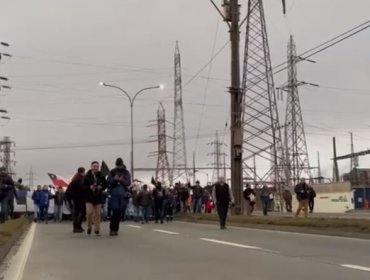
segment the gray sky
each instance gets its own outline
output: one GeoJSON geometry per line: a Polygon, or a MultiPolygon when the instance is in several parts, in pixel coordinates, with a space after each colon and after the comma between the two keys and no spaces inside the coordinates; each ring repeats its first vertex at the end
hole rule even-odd
{"type": "MultiPolygon", "coordinates": [[[[164,83],[166,90],[148,92],[139,97],[135,106],[135,166],[140,167],[155,167],[155,160],[146,156],[157,148],[155,143],[146,143],[156,132],[155,127],[148,127],[150,121],[155,119],[159,100],[164,102],[168,121],[173,119],[173,54],[176,39],[180,42],[184,84],[205,65],[212,55],[213,44],[217,51],[228,39],[227,28],[208,0],[63,0],[1,0],[0,40],[10,43],[12,47],[0,51],[12,53],[15,57],[1,61],[0,73],[10,79],[11,91],[2,91],[1,108],[9,109],[11,121],[2,123],[1,135],[9,135],[16,143],[16,173],[24,178],[31,165],[38,175],[37,183],[49,182],[45,173],[50,172],[69,177],[80,164],[87,167],[91,161],[105,159],[111,167],[116,156],[122,156],[129,166],[130,145],[129,106],[125,97],[115,90],[99,87],[97,82],[104,81],[118,85],[132,93],[144,87],[164,83]],[[67,147],[72,145],[87,147],[71,149],[51,149],[56,146],[67,147]],[[100,144],[100,148],[87,146],[100,144]]],[[[337,136],[339,155],[349,152],[349,131],[354,131],[356,151],[370,147],[369,109],[370,89],[368,82],[370,74],[370,31],[368,30],[314,57],[316,64],[304,63],[299,64],[299,79],[319,84],[320,88],[300,88],[311,165],[316,166],[316,152],[321,151],[324,176],[331,176],[332,136],[337,136]]],[[[273,66],[286,60],[286,47],[290,33],[295,36],[298,52],[302,52],[370,18],[370,0],[288,0],[288,15],[283,17],[280,0],[264,0],[273,66]]],[[[192,152],[196,151],[197,165],[203,166],[213,161],[207,154],[213,150],[208,144],[218,129],[228,145],[229,133],[224,127],[229,115],[229,96],[226,90],[229,83],[229,48],[226,48],[209,67],[183,89],[188,157],[190,165],[192,152]],[[204,99],[207,106],[202,108],[204,99]]],[[[286,81],[286,72],[275,76],[276,87],[286,81]]],[[[369,156],[359,159],[362,167],[369,167],[369,156]]],[[[153,174],[137,172],[135,177],[147,179],[153,174]]],[[[347,171],[350,162],[340,162],[341,172],[347,171]]],[[[248,1],[241,1],[244,13],[248,1]]],[[[199,173],[199,178],[204,181],[206,176],[199,173]]],[[[281,101],[278,106],[283,109],[285,104],[281,101]]],[[[168,126],[168,134],[172,135],[172,129],[168,126]]]]}

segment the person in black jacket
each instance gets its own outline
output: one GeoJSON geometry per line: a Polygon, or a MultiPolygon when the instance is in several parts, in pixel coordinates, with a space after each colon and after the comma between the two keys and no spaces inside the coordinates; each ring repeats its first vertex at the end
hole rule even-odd
{"type": "Polygon", "coordinates": [[[106,182],[104,177],[99,170],[99,162],[93,161],[91,164],[91,169],[86,173],[83,184],[84,188],[86,205],[87,227],[88,225],[87,234],[90,235],[92,231],[92,225],[94,222],[95,231],[94,231],[96,235],[100,235],[101,211],[101,205],[103,197],[103,192],[106,187],[106,182]]]}
{"type": "Polygon", "coordinates": [[[306,180],[302,179],[301,182],[296,185],[294,191],[295,189],[295,191],[299,205],[296,213],[295,216],[298,217],[302,209],[303,209],[305,219],[306,218],[308,217],[308,211],[309,189],[309,185],[304,181],[306,180]]]}
{"type": "Polygon", "coordinates": [[[309,186],[308,195],[308,199],[309,209],[310,213],[313,213],[314,207],[314,202],[316,195],[316,193],[312,186],[309,186]]]}
{"type": "Polygon", "coordinates": [[[246,213],[247,215],[251,215],[253,212],[256,199],[256,195],[254,191],[250,186],[251,185],[247,184],[246,188],[243,192],[243,196],[245,200],[245,207],[246,213]]]}
{"type": "Polygon", "coordinates": [[[129,198],[129,194],[128,189],[131,184],[131,175],[124,164],[123,160],[121,158],[117,158],[116,163],[116,167],[110,171],[108,178],[108,185],[110,196],[109,202],[112,213],[110,224],[110,236],[117,236],[118,234],[120,221],[122,216],[124,217],[129,198]]]}
{"type": "Polygon", "coordinates": [[[163,224],[164,216],[164,209],[166,196],[165,189],[162,187],[161,182],[156,182],[156,183],[155,187],[153,191],[154,205],[154,209],[155,223],[159,223],[158,222],[160,219],[160,223],[163,224]]]}
{"type": "Polygon", "coordinates": [[[83,184],[84,183],[85,169],[84,167],[79,167],[77,172],[72,179],[67,189],[66,193],[66,197],[72,211],[73,221],[73,233],[81,233],[85,231],[82,227],[82,223],[85,217],[86,213],[85,196],[83,184]]]}
{"type": "Polygon", "coordinates": [[[220,177],[218,182],[213,186],[213,199],[215,206],[216,204],[217,211],[219,218],[220,223],[220,227],[222,230],[226,229],[226,221],[229,208],[230,204],[234,205],[234,199],[232,194],[231,189],[228,184],[225,183],[225,181],[224,177],[220,177]]]}
{"type": "Polygon", "coordinates": [[[11,177],[7,174],[6,169],[5,167],[1,167],[0,170],[0,200],[1,206],[0,219],[0,223],[4,222],[8,219],[10,208],[12,198],[14,201],[14,196],[15,188],[14,183],[11,177]]]}

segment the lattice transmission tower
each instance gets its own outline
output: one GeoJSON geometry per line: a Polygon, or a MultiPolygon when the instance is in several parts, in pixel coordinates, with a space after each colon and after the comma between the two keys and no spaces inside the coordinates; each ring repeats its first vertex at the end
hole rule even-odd
{"type": "Polygon", "coordinates": [[[263,0],[248,0],[248,6],[243,73],[242,89],[243,94],[243,174],[245,179],[253,184],[260,185],[266,185],[276,187],[278,196],[281,197],[282,187],[285,183],[285,173],[284,154],[274,84],[267,33],[263,3],[263,0]]]}
{"type": "Polygon", "coordinates": [[[182,87],[181,64],[181,59],[179,45],[177,41],[176,43],[174,60],[175,64],[175,81],[174,104],[174,122],[173,145],[173,153],[172,172],[172,176],[173,182],[179,181],[189,181],[189,176],[187,168],[187,164],[186,141],[185,134],[184,117],[182,95],[182,87]]]}
{"type": "Polygon", "coordinates": [[[6,136],[0,142],[0,155],[1,153],[0,159],[2,166],[5,167],[7,173],[14,178],[16,174],[15,175],[14,168],[15,162],[12,158],[12,155],[15,156],[15,151],[11,148],[15,146],[15,142],[10,140],[10,137],[6,136]]]}
{"type": "Polygon", "coordinates": [[[214,159],[212,164],[209,165],[213,167],[212,183],[213,182],[217,182],[217,181],[221,176],[225,178],[226,180],[226,164],[225,160],[226,156],[226,153],[222,151],[222,147],[227,145],[221,141],[219,137],[218,132],[216,132],[216,136],[214,141],[207,144],[213,146],[214,150],[213,152],[208,154],[208,155],[213,156],[213,160],[214,159]]]}
{"type": "Polygon", "coordinates": [[[172,185],[172,182],[170,169],[167,150],[167,143],[166,124],[165,109],[161,102],[157,111],[157,124],[158,134],[157,138],[158,142],[158,152],[157,163],[156,176],[156,180],[161,182],[168,186],[172,185]]]}
{"type": "Polygon", "coordinates": [[[285,146],[288,180],[289,186],[291,187],[297,184],[301,178],[310,179],[312,178],[307,148],[306,139],[303,120],[298,89],[299,86],[307,83],[303,82],[299,82],[297,79],[297,64],[301,59],[297,56],[296,47],[293,36],[290,36],[288,47],[287,62],[288,60],[288,81],[286,85],[283,89],[287,92],[287,102],[285,120],[285,146]]]}

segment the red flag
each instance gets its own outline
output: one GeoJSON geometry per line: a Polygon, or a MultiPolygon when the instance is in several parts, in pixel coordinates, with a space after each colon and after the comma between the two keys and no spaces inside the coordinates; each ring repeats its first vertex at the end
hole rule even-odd
{"type": "Polygon", "coordinates": [[[58,186],[59,188],[59,186],[66,187],[68,186],[68,183],[63,179],[62,178],[58,178],[55,174],[49,173],[48,174],[48,175],[50,178],[54,186],[58,186]]]}

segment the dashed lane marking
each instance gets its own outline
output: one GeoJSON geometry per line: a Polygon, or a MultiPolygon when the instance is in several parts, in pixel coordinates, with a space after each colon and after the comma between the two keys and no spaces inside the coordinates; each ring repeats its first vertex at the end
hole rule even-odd
{"type": "Polygon", "coordinates": [[[168,234],[173,235],[179,235],[179,233],[175,232],[167,231],[165,230],[155,229],[152,231],[156,232],[168,234]]]}
{"type": "Polygon", "coordinates": [[[200,239],[207,242],[210,242],[225,245],[236,247],[247,249],[259,250],[263,250],[262,248],[254,246],[247,245],[235,243],[223,241],[214,239],[202,238],[200,239]]]}
{"type": "Polygon", "coordinates": [[[355,265],[347,264],[343,264],[340,266],[347,268],[355,269],[358,270],[370,272],[370,267],[366,267],[355,265]]]}
{"type": "Polygon", "coordinates": [[[143,227],[136,225],[127,225],[128,227],[135,228],[139,229],[143,227]]]}

